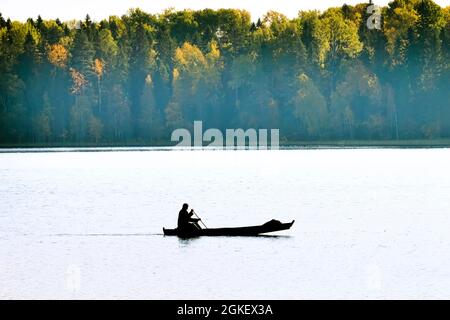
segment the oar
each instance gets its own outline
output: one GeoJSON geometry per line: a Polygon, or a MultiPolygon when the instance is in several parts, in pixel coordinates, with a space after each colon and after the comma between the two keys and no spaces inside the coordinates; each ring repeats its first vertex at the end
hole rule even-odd
{"type": "Polygon", "coordinates": [[[194,215],[199,219],[200,219],[199,221],[201,222],[206,229],[208,229],[201,219],[199,217],[196,213],[197,212],[193,211],[194,215]]]}

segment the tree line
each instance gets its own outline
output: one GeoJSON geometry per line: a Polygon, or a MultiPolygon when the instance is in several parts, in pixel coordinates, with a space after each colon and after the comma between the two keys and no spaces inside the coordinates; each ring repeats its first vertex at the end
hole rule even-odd
{"type": "Polygon", "coordinates": [[[429,0],[395,0],[381,10],[382,30],[368,29],[366,22],[370,15],[367,11],[368,4],[345,5],[323,11],[300,11],[294,20],[272,10],[253,23],[248,12],[234,9],[177,11],[169,9],[159,14],[150,14],[134,8],[121,17],[113,16],[96,23],[88,16],[82,21],[44,20],[40,17],[22,22],[5,19],[0,13],[0,145],[37,144],[147,144],[168,143],[171,131],[177,128],[192,128],[194,120],[203,120],[203,128],[279,128],[281,142],[304,141],[425,139],[450,138],[450,7],[443,8],[429,0]]]}

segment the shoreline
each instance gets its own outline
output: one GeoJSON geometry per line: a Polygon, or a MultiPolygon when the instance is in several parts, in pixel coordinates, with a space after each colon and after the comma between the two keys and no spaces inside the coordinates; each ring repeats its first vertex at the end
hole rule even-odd
{"type": "MultiPolygon", "coordinates": [[[[226,148],[206,147],[178,147],[165,142],[160,143],[144,144],[133,143],[127,144],[88,143],[78,144],[55,144],[51,143],[47,144],[0,144],[0,153],[21,152],[64,152],[83,151],[87,152],[92,151],[148,151],[153,150],[158,151],[168,151],[174,149],[195,151],[208,150],[227,150],[226,148]]],[[[340,149],[389,148],[409,149],[432,148],[450,148],[450,139],[444,139],[440,140],[350,140],[328,141],[295,141],[280,143],[279,150],[285,150],[310,149],[340,149]]],[[[230,150],[245,150],[235,148],[230,150]]],[[[254,151],[259,149],[250,149],[254,151]]]]}

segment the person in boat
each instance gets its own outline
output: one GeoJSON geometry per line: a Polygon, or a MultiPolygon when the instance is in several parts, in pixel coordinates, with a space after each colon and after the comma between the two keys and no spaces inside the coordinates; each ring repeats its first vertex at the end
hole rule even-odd
{"type": "Polygon", "coordinates": [[[188,207],[189,207],[187,203],[184,203],[181,210],[180,210],[178,218],[178,230],[181,231],[186,232],[190,232],[201,229],[200,225],[197,223],[202,219],[198,218],[192,218],[193,214],[194,214],[194,210],[192,208],[188,213],[188,207]]]}

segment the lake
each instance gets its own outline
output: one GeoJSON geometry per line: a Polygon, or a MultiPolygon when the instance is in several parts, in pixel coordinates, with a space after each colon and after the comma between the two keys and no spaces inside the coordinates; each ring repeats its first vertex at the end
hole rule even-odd
{"type": "Polygon", "coordinates": [[[66,149],[61,152],[9,150],[0,154],[0,298],[67,299],[324,299],[450,298],[450,149],[346,149],[235,151],[191,151],[167,148],[134,149],[130,148],[94,152],[66,149]],[[175,227],[182,202],[189,202],[208,227],[239,226],[261,224],[273,218],[286,222],[296,220],[290,230],[263,237],[205,237],[186,240],[162,235],[162,227],[175,227]]]}

